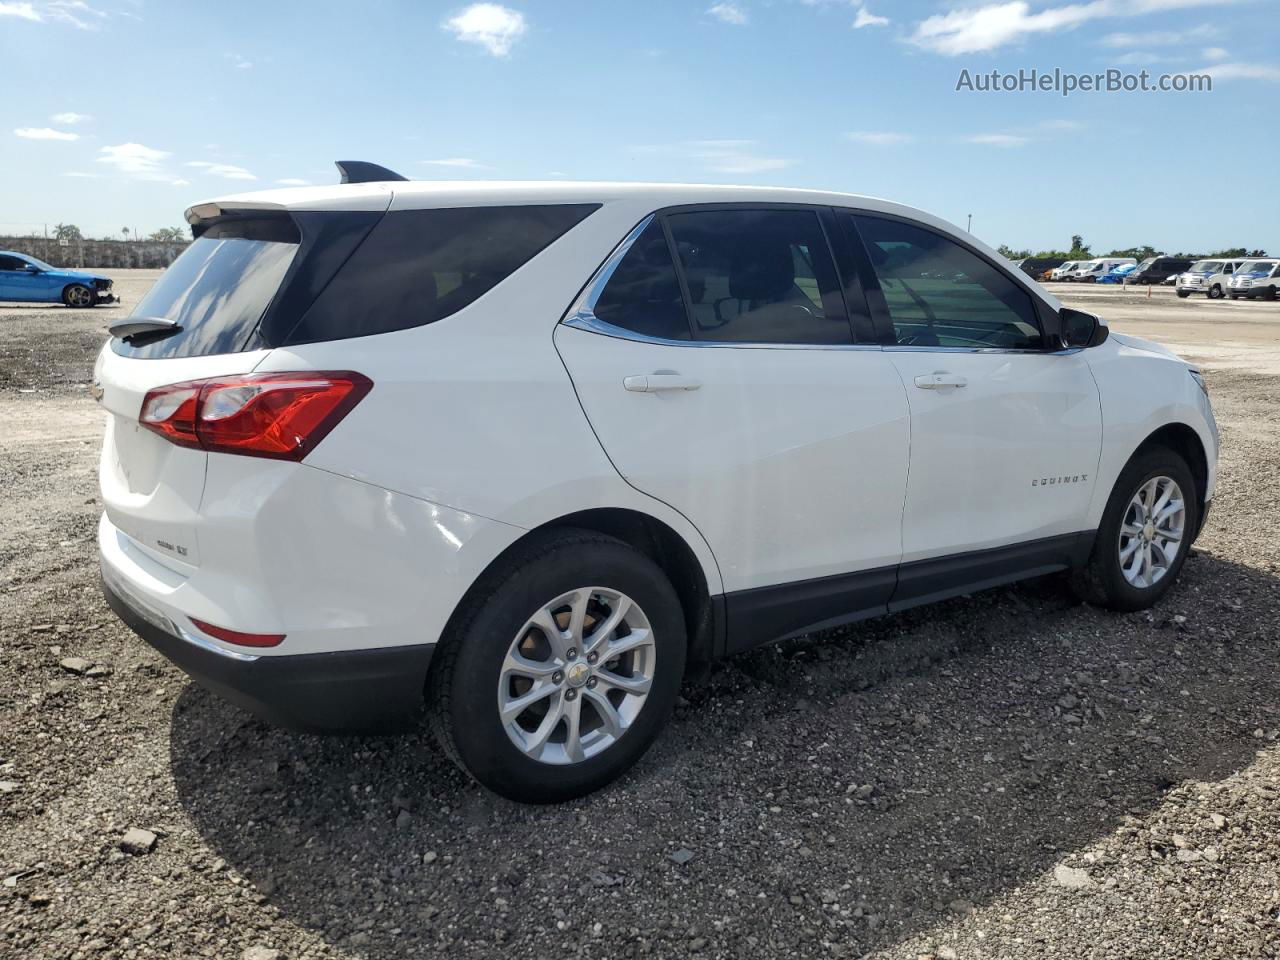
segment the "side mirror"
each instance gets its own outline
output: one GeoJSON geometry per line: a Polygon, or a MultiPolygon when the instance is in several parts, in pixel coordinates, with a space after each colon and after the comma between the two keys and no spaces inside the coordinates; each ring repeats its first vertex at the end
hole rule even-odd
{"type": "Polygon", "coordinates": [[[1063,308],[1059,315],[1061,335],[1064,346],[1068,348],[1085,348],[1097,346],[1105,342],[1109,335],[1109,329],[1095,315],[1070,308],[1063,308]]]}
{"type": "Polygon", "coordinates": [[[26,264],[24,269],[28,272],[33,273],[39,273],[43,272],[42,269],[34,264],[26,264]]]}

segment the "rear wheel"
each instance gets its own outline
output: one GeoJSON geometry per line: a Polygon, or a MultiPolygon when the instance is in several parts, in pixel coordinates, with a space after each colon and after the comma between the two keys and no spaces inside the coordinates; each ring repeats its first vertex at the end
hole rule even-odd
{"type": "Polygon", "coordinates": [[[1264,296],[1265,299],[1269,301],[1275,301],[1277,296],[1277,288],[1273,285],[1267,288],[1267,290],[1264,296]]]}
{"type": "Polygon", "coordinates": [[[62,299],[65,305],[74,308],[88,308],[96,305],[96,293],[90,288],[82,284],[69,284],[63,291],[62,299]]]}
{"type": "Polygon", "coordinates": [[[1178,290],[1176,295],[1180,298],[1185,299],[1190,296],[1190,292],[1186,291],[1178,290]]]}
{"type": "Polygon", "coordinates": [[[617,778],[642,756],[670,716],[684,671],[686,641],[683,614],[673,587],[657,564],[623,542],[589,531],[556,531],[525,544],[485,578],[441,646],[428,693],[437,736],[448,754],[483,785],[515,801],[560,802],[589,793],[617,778]]]}
{"type": "Polygon", "coordinates": [[[1208,299],[1220,299],[1224,297],[1224,292],[1221,286],[1215,283],[1207,292],[1208,299]]]}
{"type": "Polygon", "coordinates": [[[1199,522],[1199,501],[1194,479],[1183,457],[1166,448],[1154,447],[1131,460],[1119,477],[1105,510],[1088,564],[1072,578],[1079,594],[1088,601],[1120,611],[1132,611],[1152,606],[1169,590],[1179,574],[1199,522]]]}

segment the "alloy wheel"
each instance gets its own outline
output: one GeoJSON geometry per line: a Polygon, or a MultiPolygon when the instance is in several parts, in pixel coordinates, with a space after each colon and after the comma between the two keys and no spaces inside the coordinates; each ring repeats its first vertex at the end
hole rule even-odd
{"type": "Polygon", "coordinates": [[[1174,564],[1185,533],[1186,506],[1182,491],[1176,481],[1166,476],[1157,476],[1144,482],[1131,499],[1121,523],[1118,546],[1121,572],[1129,584],[1140,589],[1150,588],[1162,579],[1174,564]]]}
{"type": "Polygon", "coordinates": [[[533,614],[513,639],[499,673],[497,704],[501,722],[510,741],[529,758],[548,764],[578,764],[607,750],[623,736],[642,711],[655,675],[656,648],[648,617],[632,599],[619,591],[601,587],[584,587],[559,595],[533,614]]]}

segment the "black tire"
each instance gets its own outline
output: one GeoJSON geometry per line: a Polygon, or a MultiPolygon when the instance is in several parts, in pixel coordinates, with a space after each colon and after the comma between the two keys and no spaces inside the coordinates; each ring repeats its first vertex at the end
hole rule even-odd
{"type": "Polygon", "coordinates": [[[74,283],[63,289],[62,300],[66,306],[74,308],[90,308],[96,305],[97,299],[96,291],[84,284],[74,283]]]}
{"type": "Polygon", "coordinates": [[[1238,295],[1234,294],[1230,294],[1230,300],[1235,301],[1239,299],[1238,295]]]}
{"type": "Polygon", "coordinates": [[[558,802],[589,794],[617,778],[640,759],[666,723],[674,707],[684,671],[687,647],[684,619],[678,596],[665,574],[652,560],[622,541],[591,531],[561,528],[529,539],[485,574],[453,620],[437,651],[428,683],[428,708],[438,740],[448,755],[481,784],[509,799],[530,803],[558,802]],[[617,590],[633,599],[647,617],[654,641],[654,669],[651,687],[638,713],[617,740],[597,754],[574,763],[546,763],[529,756],[511,741],[499,715],[497,699],[501,666],[518,632],[533,614],[562,594],[587,585],[617,590]]]}
{"type": "Polygon", "coordinates": [[[1189,467],[1180,454],[1163,447],[1153,447],[1136,455],[1121,473],[1106,506],[1090,557],[1085,567],[1073,574],[1072,583],[1078,595],[1088,602],[1114,610],[1127,612],[1148,608],[1160,600],[1177,579],[1199,525],[1199,492],[1189,467]],[[1172,478],[1181,489],[1185,506],[1183,534],[1176,553],[1165,574],[1152,585],[1140,588],[1130,583],[1123,574],[1119,553],[1120,530],[1132,498],[1149,480],[1162,476],[1172,478]]]}
{"type": "Polygon", "coordinates": [[[1177,297],[1184,299],[1190,297],[1190,291],[1177,290],[1177,297]]]}
{"type": "Polygon", "coordinates": [[[1216,284],[1211,286],[1206,295],[1210,299],[1220,299],[1224,297],[1224,292],[1221,285],[1216,284]]]}
{"type": "Polygon", "coordinates": [[[1264,295],[1264,299],[1268,301],[1275,301],[1277,296],[1277,288],[1273,285],[1269,287],[1264,295]]]}

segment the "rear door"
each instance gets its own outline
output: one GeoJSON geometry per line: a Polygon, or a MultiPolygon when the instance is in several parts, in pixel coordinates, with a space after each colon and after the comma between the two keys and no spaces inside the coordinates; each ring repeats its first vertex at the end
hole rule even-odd
{"type": "MultiPolygon", "coordinates": [[[[1069,546],[1074,534],[1084,530],[1101,446],[1101,411],[1097,390],[1083,351],[1056,351],[1044,340],[1039,311],[1026,286],[975,251],[929,227],[902,219],[841,213],[843,226],[862,240],[872,309],[884,326],[887,353],[906,387],[911,411],[911,458],[903,525],[903,568],[897,601],[925,597],[941,583],[927,580],[939,567],[910,567],[915,562],[1040,542],[1050,553],[1069,546]]],[[[982,579],[981,558],[958,569],[974,580],[982,579]]],[[[994,555],[997,566],[1009,558],[1007,553],[994,555]]]]}
{"type": "Polygon", "coordinates": [[[862,606],[887,601],[900,553],[900,524],[908,456],[908,408],[900,379],[877,344],[855,342],[844,299],[853,304],[854,327],[871,330],[856,280],[842,288],[822,224],[830,212],[793,208],[684,209],[653,218],[635,230],[586,293],[576,313],[557,329],[556,341],[594,430],[619,472],[630,484],[681,511],[698,527],[716,555],[730,600],[730,649],[862,606]],[[743,622],[745,611],[768,608],[777,617],[767,624],[743,622]],[[787,604],[806,593],[812,602],[787,604]]]}

